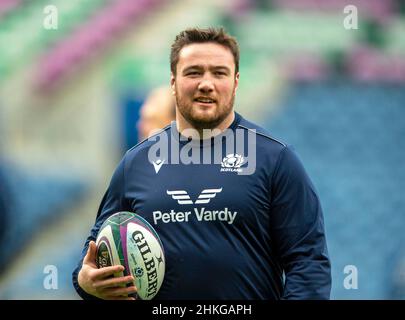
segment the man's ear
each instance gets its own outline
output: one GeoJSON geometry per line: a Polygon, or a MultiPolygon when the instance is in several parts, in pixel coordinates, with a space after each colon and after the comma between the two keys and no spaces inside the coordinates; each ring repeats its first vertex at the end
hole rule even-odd
{"type": "Polygon", "coordinates": [[[239,81],[239,72],[237,72],[235,76],[235,85],[234,94],[235,94],[238,87],[239,81]]]}
{"type": "Polygon", "coordinates": [[[173,73],[171,73],[170,83],[172,90],[172,94],[174,97],[175,93],[175,75],[174,77],[173,73]]]}

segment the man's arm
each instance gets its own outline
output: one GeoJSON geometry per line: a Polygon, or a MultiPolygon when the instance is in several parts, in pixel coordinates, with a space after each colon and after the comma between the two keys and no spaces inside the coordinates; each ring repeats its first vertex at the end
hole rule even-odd
{"type": "MultiPolygon", "coordinates": [[[[94,283],[97,281],[105,285],[106,277],[112,276],[110,275],[106,267],[103,271],[96,269],[95,258],[95,254],[94,250],[89,250],[89,243],[96,240],[100,228],[106,219],[113,214],[120,211],[130,211],[130,209],[124,198],[124,170],[125,156],[116,169],[113,175],[109,186],[102,200],[98,210],[96,221],[90,232],[82,251],[81,258],[72,274],[72,280],[74,287],[79,295],[84,299],[96,299],[105,296],[103,295],[98,296],[96,292],[88,289],[95,285],[97,288],[98,283],[94,283]],[[78,283],[86,282],[85,286],[87,291],[78,283]],[[82,269],[85,273],[85,275],[79,274],[82,269]],[[89,294],[90,290],[94,294],[89,294]]],[[[123,283],[128,283],[129,277],[119,277],[112,284],[110,280],[107,284],[111,284],[116,287],[123,283]]],[[[106,291],[103,286],[102,291],[106,291]]]]}
{"type": "Polygon", "coordinates": [[[295,154],[289,147],[285,147],[280,153],[271,183],[271,234],[285,273],[285,285],[282,299],[329,299],[331,286],[331,270],[326,241],[322,209],[317,193],[301,162],[295,154]]]}

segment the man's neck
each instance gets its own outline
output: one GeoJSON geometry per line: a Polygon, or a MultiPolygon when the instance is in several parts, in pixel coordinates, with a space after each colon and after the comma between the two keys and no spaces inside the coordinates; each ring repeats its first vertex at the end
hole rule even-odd
{"type": "Polygon", "coordinates": [[[193,139],[204,139],[202,140],[208,139],[217,136],[231,126],[235,118],[235,113],[233,110],[219,125],[214,128],[210,129],[209,128],[205,129],[198,129],[194,127],[178,112],[176,112],[176,121],[177,129],[183,136],[190,137],[193,139]]]}

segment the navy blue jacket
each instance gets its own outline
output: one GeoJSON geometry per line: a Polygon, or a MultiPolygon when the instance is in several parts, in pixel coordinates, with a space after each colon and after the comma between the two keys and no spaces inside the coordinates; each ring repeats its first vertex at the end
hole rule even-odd
{"type": "MultiPolygon", "coordinates": [[[[127,152],[114,173],[110,184],[103,198],[93,227],[83,249],[82,258],[86,253],[89,241],[96,239],[100,226],[111,215],[120,211],[130,211],[141,215],[150,222],[159,235],[163,244],[166,258],[166,275],[156,299],[329,299],[331,286],[330,263],[328,256],[321,205],[316,191],[300,161],[290,147],[274,139],[263,129],[247,121],[235,112],[235,119],[228,131],[235,134],[234,150],[229,153],[232,142],[225,134],[201,141],[187,140],[178,133],[174,122],[151,138],[140,143],[127,152]],[[184,163],[186,156],[194,156],[192,163],[184,163]],[[157,152],[159,144],[166,147],[157,152]]],[[[82,291],[77,282],[77,275],[82,263],[82,259],[73,273],[73,284],[81,297],[87,299],[94,298],[82,291]]]]}

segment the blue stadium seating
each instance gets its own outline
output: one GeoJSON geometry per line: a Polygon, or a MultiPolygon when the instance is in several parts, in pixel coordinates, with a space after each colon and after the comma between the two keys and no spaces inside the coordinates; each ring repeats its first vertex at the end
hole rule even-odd
{"type": "Polygon", "coordinates": [[[391,298],[391,276],[390,272],[393,268],[393,257],[405,242],[404,232],[405,228],[405,130],[405,88],[399,85],[381,84],[364,84],[343,80],[332,80],[319,83],[297,83],[292,86],[287,98],[279,108],[279,112],[263,123],[273,135],[294,146],[304,163],[320,195],[324,211],[326,229],[332,265],[333,286],[331,299],[382,299],[391,298]],[[358,272],[358,289],[345,289],[343,284],[346,276],[343,269],[347,265],[356,265],[358,272]]]}

